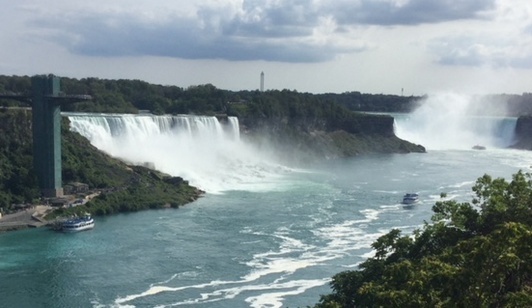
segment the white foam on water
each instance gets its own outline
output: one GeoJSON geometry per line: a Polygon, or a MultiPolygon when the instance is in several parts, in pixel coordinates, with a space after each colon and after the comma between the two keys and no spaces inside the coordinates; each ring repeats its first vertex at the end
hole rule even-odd
{"type": "Polygon", "coordinates": [[[475,181],[464,181],[462,182],[450,185],[447,187],[455,188],[472,187],[475,183],[475,181]]]}
{"type": "MultiPolygon", "coordinates": [[[[299,271],[308,268],[327,264],[332,260],[345,257],[347,255],[367,254],[372,242],[385,233],[384,229],[373,233],[368,233],[362,229],[367,223],[375,220],[379,211],[369,210],[360,211],[366,213],[366,218],[358,220],[351,220],[332,225],[325,225],[311,231],[315,236],[308,239],[313,241],[318,239],[325,244],[317,245],[305,242],[292,236],[293,230],[285,226],[281,227],[272,234],[256,231],[252,227],[248,227],[242,232],[276,239],[278,249],[254,254],[250,260],[243,262],[250,270],[247,274],[243,275],[240,280],[224,281],[214,281],[193,285],[178,287],[171,287],[159,285],[153,285],[143,292],[119,298],[114,302],[119,305],[125,305],[137,299],[144,297],[154,296],[163,292],[181,292],[188,289],[196,289],[201,290],[199,296],[164,305],[165,306],[181,306],[210,303],[226,299],[231,299],[246,292],[261,293],[245,297],[245,301],[249,303],[251,307],[282,307],[286,297],[304,293],[307,289],[323,286],[330,282],[330,277],[318,277],[314,279],[301,279],[293,276],[299,271]]],[[[171,278],[160,284],[168,284],[178,276],[174,274],[171,278]]]]}
{"type": "Polygon", "coordinates": [[[366,219],[365,221],[367,222],[372,221],[378,219],[378,218],[380,214],[382,212],[374,209],[363,209],[365,210],[361,210],[360,212],[365,215],[366,219]]]}
{"type": "Polygon", "coordinates": [[[289,291],[277,292],[266,292],[259,295],[246,298],[246,302],[250,303],[250,306],[256,308],[279,308],[283,306],[283,302],[284,298],[288,296],[292,296],[304,293],[307,290],[314,287],[318,287],[328,283],[331,279],[316,279],[312,280],[293,280],[283,284],[273,285],[268,285],[268,290],[275,289],[293,289],[289,291]]]}
{"type": "MultiPolygon", "coordinates": [[[[318,223],[312,219],[307,222],[315,227],[309,229],[313,236],[303,239],[294,237],[298,234],[290,225],[279,226],[277,230],[271,233],[256,229],[251,225],[239,231],[275,241],[275,248],[266,251],[253,254],[250,259],[241,262],[250,270],[236,280],[226,281],[216,280],[209,282],[177,287],[171,287],[172,281],[182,274],[175,274],[169,279],[156,285],[152,285],[145,291],[116,299],[115,303],[120,306],[132,304],[134,300],[157,295],[166,292],[182,292],[186,290],[196,289],[199,294],[174,302],[165,304],[164,307],[214,303],[214,302],[233,299],[238,296],[243,296],[245,302],[249,303],[250,307],[268,307],[275,308],[282,307],[287,297],[294,296],[304,293],[309,289],[323,286],[331,281],[330,275],[308,279],[302,278],[297,274],[305,269],[328,265],[337,260],[348,257],[353,259],[352,264],[341,264],[337,266],[349,269],[354,268],[359,265],[362,260],[375,255],[371,245],[377,238],[389,232],[389,229],[382,228],[369,232],[368,225],[378,219],[380,214],[398,209],[391,207],[384,206],[384,208],[370,209],[362,209],[358,212],[364,216],[360,219],[354,219],[330,224],[328,219],[318,223]]],[[[401,228],[405,231],[414,228],[410,226],[401,228]]],[[[332,204],[322,204],[322,207],[330,207],[332,204]]]]}

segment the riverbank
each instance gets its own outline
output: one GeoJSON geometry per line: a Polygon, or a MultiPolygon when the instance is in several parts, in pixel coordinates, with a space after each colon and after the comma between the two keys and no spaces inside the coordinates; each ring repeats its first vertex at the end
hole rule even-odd
{"type": "Polygon", "coordinates": [[[13,231],[29,228],[33,228],[40,227],[47,225],[49,222],[44,219],[44,216],[54,210],[51,206],[45,205],[38,205],[33,207],[25,209],[15,213],[3,215],[0,219],[0,232],[13,231]]]}

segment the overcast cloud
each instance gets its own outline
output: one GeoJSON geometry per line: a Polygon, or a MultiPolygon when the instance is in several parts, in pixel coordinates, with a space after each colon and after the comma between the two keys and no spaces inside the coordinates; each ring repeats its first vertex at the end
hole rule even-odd
{"type": "MultiPolygon", "coordinates": [[[[488,71],[503,78],[517,74],[530,74],[532,59],[532,7],[527,0],[504,1],[498,0],[252,0],[143,1],[139,0],[91,1],[64,0],[38,1],[23,0],[15,1],[1,0],[0,22],[6,31],[0,35],[0,74],[56,73],[74,77],[133,78],[183,86],[200,83],[211,83],[222,88],[250,88],[251,84],[237,81],[240,75],[257,76],[263,70],[278,83],[270,83],[272,88],[293,88],[303,91],[317,92],[334,91],[390,92],[406,82],[417,94],[435,90],[439,84],[453,90],[450,73],[453,68],[469,82],[488,71]],[[219,70],[232,70],[235,81],[231,82],[219,70]],[[323,74],[328,74],[339,80],[323,82],[323,74]],[[414,77],[430,75],[415,83],[414,77]],[[198,69],[187,79],[192,67],[198,69]],[[172,73],[160,71],[173,67],[172,73]]],[[[518,92],[527,91],[524,83],[507,88],[502,88],[498,91],[518,92]]],[[[463,90],[463,83],[455,89],[463,90]]],[[[478,92],[481,86],[473,86],[478,92]]]]}

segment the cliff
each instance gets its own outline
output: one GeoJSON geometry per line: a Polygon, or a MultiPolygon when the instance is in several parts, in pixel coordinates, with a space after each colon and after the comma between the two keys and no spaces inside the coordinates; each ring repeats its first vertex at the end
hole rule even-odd
{"type": "Polygon", "coordinates": [[[361,155],[381,153],[410,153],[414,152],[421,153],[425,152],[425,147],[401,139],[394,135],[394,120],[392,116],[380,115],[358,114],[353,113],[337,119],[318,118],[320,119],[276,117],[269,118],[245,117],[240,119],[242,130],[242,138],[258,144],[266,149],[272,147],[280,150],[281,159],[291,163],[301,164],[310,163],[322,159],[331,159],[361,155]]]}
{"type": "Polygon", "coordinates": [[[519,117],[516,124],[515,133],[516,143],[511,147],[517,149],[532,150],[532,116],[528,116],[523,116],[519,117]]]}

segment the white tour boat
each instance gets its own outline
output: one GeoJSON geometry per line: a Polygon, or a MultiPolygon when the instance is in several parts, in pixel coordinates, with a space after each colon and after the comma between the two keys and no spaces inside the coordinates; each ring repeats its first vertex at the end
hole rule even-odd
{"type": "Polygon", "coordinates": [[[61,226],[61,230],[64,232],[76,232],[80,231],[89,230],[93,228],[94,226],[94,219],[89,215],[85,215],[85,216],[67,220],[63,222],[61,226]]]}
{"type": "Polygon", "coordinates": [[[416,203],[419,202],[419,195],[416,193],[406,193],[403,198],[402,203],[406,205],[411,205],[416,203]]]}

